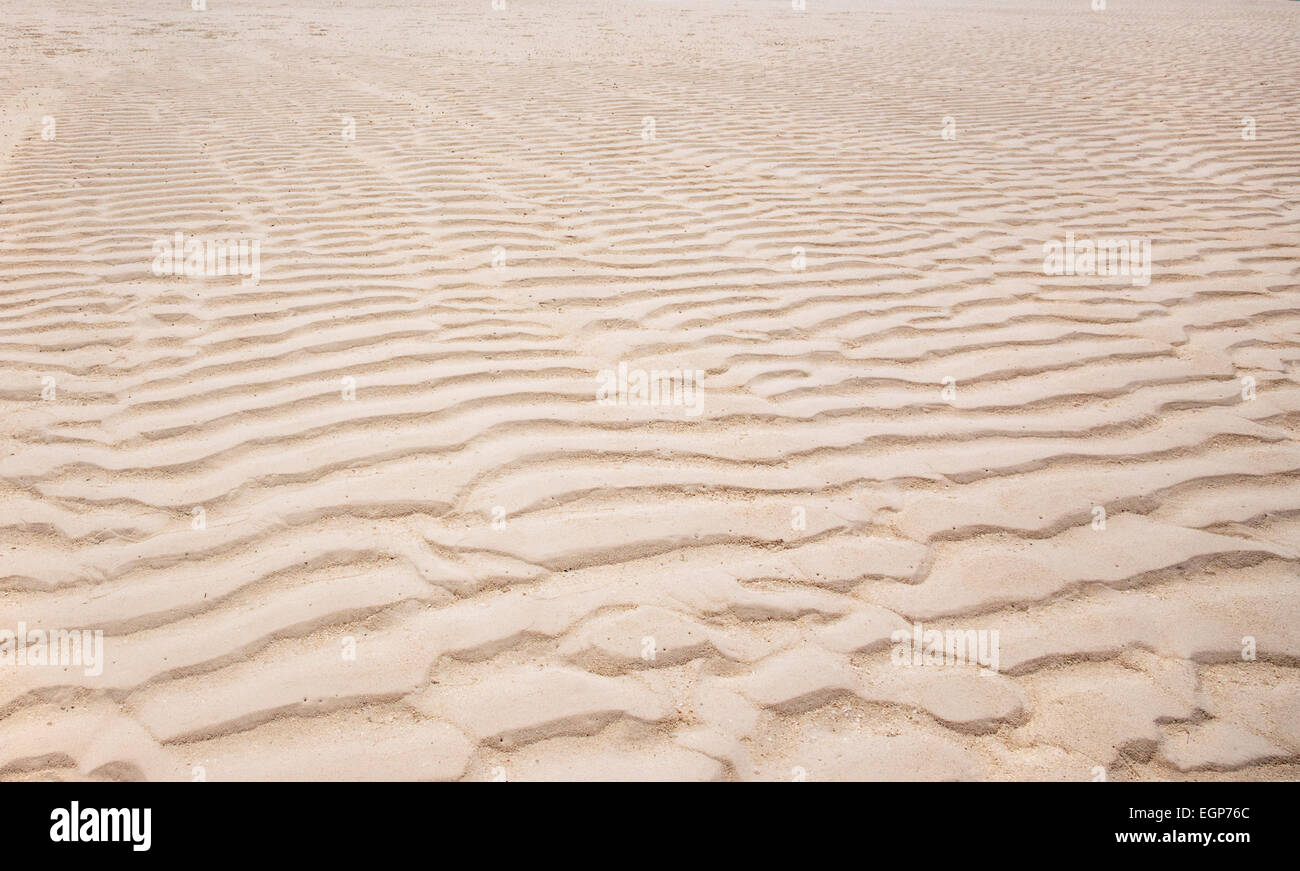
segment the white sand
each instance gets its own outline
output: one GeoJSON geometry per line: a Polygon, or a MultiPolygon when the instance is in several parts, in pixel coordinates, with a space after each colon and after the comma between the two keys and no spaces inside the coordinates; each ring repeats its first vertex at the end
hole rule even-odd
{"type": "Polygon", "coordinates": [[[306,3],[210,0],[200,13],[183,0],[6,0],[0,22],[0,483],[0,626],[102,630],[104,667],[0,666],[0,775],[7,779],[681,778],[686,779],[1295,779],[1300,772],[1300,79],[1300,2],[1164,0],[954,2],[645,2],[606,0],[306,3]],[[153,275],[154,243],[177,234],[258,243],[260,281],[153,275]],[[1044,274],[1044,244],[1068,236],[1150,244],[1150,278],[1044,274]],[[699,394],[652,408],[597,402],[598,373],[618,367],[703,371],[699,394]],[[996,672],[968,662],[902,666],[890,634],[916,623],[998,640],[996,672]]]}

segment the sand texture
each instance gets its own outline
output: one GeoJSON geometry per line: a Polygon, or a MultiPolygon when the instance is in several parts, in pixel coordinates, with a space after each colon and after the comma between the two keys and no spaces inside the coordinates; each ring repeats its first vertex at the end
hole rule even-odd
{"type": "Polygon", "coordinates": [[[1019,0],[902,2],[569,0],[325,1],[2,0],[0,51],[0,626],[102,632],[103,665],[0,665],[0,779],[1272,780],[1300,775],[1300,2],[1267,0],[1019,0]],[[158,274],[157,251],[176,238],[256,244],[257,274],[158,274]],[[1104,239],[1131,241],[1130,274],[1052,273],[1050,245],[1104,239]],[[989,655],[907,661],[914,632],[987,643],[989,655]],[[652,402],[635,385],[652,369],[681,375],[652,402]]]}

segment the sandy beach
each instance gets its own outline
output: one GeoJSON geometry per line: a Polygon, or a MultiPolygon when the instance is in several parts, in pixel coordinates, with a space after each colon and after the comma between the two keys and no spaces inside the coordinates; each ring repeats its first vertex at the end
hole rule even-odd
{"type": "Polygon", "coordinates": [[[338,0],[3,0],[0,54],[0,780],[937,780],[1297,780],[1300,768],[1300,1],[1256,0],[782,0],[338,0]]]}

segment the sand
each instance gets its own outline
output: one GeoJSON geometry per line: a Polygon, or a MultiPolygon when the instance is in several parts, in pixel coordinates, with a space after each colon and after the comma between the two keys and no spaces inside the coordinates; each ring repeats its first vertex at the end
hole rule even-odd
{"type": "Polygon", "coordinates": [[[6,0],[0,22],[0,631],[72,629],[100,634],[100,663],[0,664],[0,778],[13,779],[1271,780],[1300,776],[1300,81],[1300,3],[1266,0],[1008,0],[1004,2],[653,2],[646,0],[336,2],[6,0]],[[235,273],[203,254],[187,272],[178,245],[234,242],[235,273]],[[1089,245],[1130,255],[1098,275],[1089,245]]]}

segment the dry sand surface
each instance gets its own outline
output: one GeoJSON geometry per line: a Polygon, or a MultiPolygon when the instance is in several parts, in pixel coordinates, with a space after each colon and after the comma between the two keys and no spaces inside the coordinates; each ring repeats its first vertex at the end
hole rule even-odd
{"type": "Polygon", "coordinates": [[[1171,0],[902,2],[585,0],[262,2],[3,0],[0,16],[0,484],[0,622],[9,650],[0,671],[0,775],[7,779],[1295,779],[1300,773],[1300,2],[1171,0]],[[246,275],[168,274],[165,248],[181,240],[244,242],[246,275]],[[19,626],[25,652],[53,628],[103,632],[100,664],[18,662],[19,626]],[[1129,275],[1090,274],[1084,241],[1121,239],[1129,275]],[[648,402],[637,375],[650,369],[685,373],[648,402]],[[1053,274],[1054,242],[1076,274],[1053,274]],[[911,661],[913,632],[930,650],[911,661]]]}

